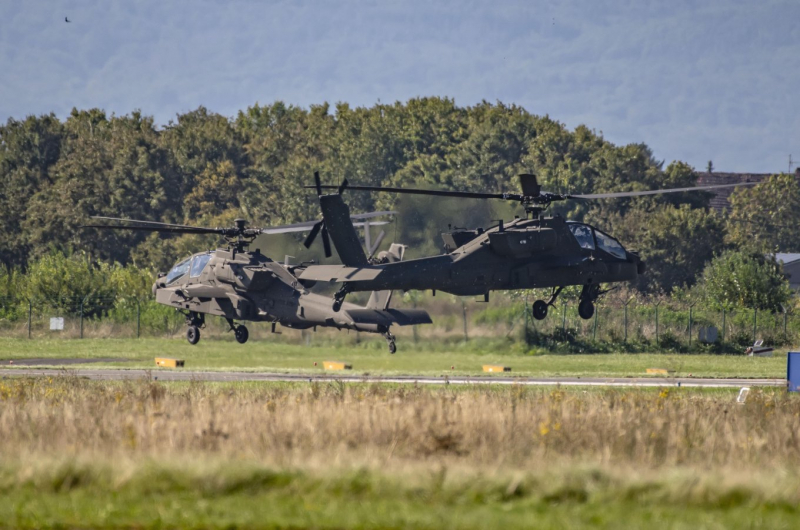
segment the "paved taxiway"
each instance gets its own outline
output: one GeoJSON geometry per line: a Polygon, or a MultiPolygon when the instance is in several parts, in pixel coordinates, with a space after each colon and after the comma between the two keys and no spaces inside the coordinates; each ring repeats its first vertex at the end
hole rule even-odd
{"type": "Polygon", "coordinates": [[[65,369],[49,368],[15,368],[11,369],[0,369],[0,377],[26,376],[35,377],[73,376],[95,380],[138,380],[236,382],[256,381],[271,382],[324,382],[339,381],[349,383],[441,384],[486,384],[509,385],[549,386],[667,387],[703,387],[710,388],[777,387],[786,386],[786,380],[781,379],[646,378],[555,377],[471,376],[442,375],[438,376],[390,376],[335,374],[323,373],[301,374],[231,371],[186,371],[178,369],[112,369],[90,368],[65,369]]]}

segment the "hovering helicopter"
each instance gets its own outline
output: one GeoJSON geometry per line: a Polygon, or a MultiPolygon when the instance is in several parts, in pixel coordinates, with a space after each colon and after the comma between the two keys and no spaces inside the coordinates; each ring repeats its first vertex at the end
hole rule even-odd
{"type": "MultiPolygon", "coordinates": [[[[236,219],[234,227],[224,228],[201,227],[97,216],[92,218],[121,224],[92,224],[84,228],[196,234],[218,234],[228,242],[227,247],[197,253],[179,261],[167,274],[160,273],[152,289],[157,302],[174,308],[185,315],[187,327],[186,338],[190,344],[197,344],[207,314],[225,318],[238,343],[244,344],[250,336],[247,327],[233,320],[271,322],[273,334],[277,324],[294,329],[329,327],[382,334],[386,338],[390,353],[396,352],[395,336],[389,332],[392,325],[402,326],[432,323],[425,310],[389,308],[392,291],[374,291],[365,307],[347,303],[333,312],[327,297],[309,292],[310,282],[301,283],[295,275],[309,264],[292,265],[273,261],[258,250],[248,251],[248,247],[258,235],[308,231],[321,233],[326,257],[331,255],[328,226],[335,226],[339,235],[347,235],[354,240],[363,254],[355,225],[369,227],[369,219],[396,212],[372,212],[350,216],[333,222],[313,221],[266,228],[248,228],[245,219],[236,219]]],[[[374,260],[389,263],[402,261],[405,246],[393,243],[388,251],[381,251],[374,260]]],[[[382,235],[370,250],[376,251],[382,235]]],[[[373,226],[387,223],[378,220],[373,226]]]]}
{"type": "Polygon", "coordinates": [[[589,224],[569,221],[560,216],[544,217],[543,212],[552,202],[568,200],[586,200],[631,197],[681,192],[703,191],[757,183],[742,183],[628,192],[570,195],[542,191],[534,174],[523,174],[518,176],[522,193],[482,193],[348,185],[346,180],[335,195],[324,195],[322,190],[336,187],[321,184],[317,175],[315,185],[319,198],[325,223],[330,218],[348,214],[340,195],[343,190],[382,192],[515,201],[522,205],[526,215],[507,223],[502,222],[488,229],[458,229],[442,234],[446,254],[392,263],[368,262],[360,256],[352,257],[349,247],[333,240],[344,265],[316,265],[307,267],[297,276],[302,281],[320,281],[343,284],[334,296],[332,310],[340,310],[347,294],[356,291],[391,289],[442,291],[457,295],[483,295],[488,302],[490,291],[541,288],[552,288],[548,300],[537,300],[532,307],[534,319],[543,320],[565,286],[581,285],[579,313],[583,319],[590,319],[594,313],[596,299],[607,291],[601,290],[601,284],[630,281],[645,273],[645,263],[635,251],[627,250],[613,237],[589,224]]]}

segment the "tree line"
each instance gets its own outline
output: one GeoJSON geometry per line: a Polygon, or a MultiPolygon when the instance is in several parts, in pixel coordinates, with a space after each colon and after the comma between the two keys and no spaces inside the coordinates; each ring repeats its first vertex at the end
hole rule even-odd
{"type": "MultiPolygon", "coordinates": [[[[304,188],[317,170],[327,182],[338,183],[344,178],[363,185],[421,187],[485,192],[517,191],[516,174],[535,173],[547,191],[590,193],[695,186],[697,174],[687,163],[658,161],[646,144],[615,145],[584,124],[572,130],[548,116],[537,116],[516,105],[486,102],[462,108],[449,98],[431,97],[355,109],[344,103],[297,107],[280,102],[251,106],[231,118],[200,108],[177,116],[162,128],[138,110],[123,116],[109,115],[100,109],[74,110],[64,121],[52,114],[10,120],[0,127],[0,262],[8,291],[11,280],[45,256],[82,254],[92,263],[118,264],[162,271],[182,255],[215,245],[214,238],[87,230],[79,228],[95,215],[214,226],[229,225],[235,217],[245,217],[256,227],[319,218],[315,194],[304,188]]],[[[750,263],[748,271],[775,268],[764,256],[775,251],[800,251],[800,232],[793,230],[800,212],[800,190],[792,175],[775,175],[763,184],[733,193],[730,212],[722,215],[708,208],[710,194],[700,193],[556,204],[550,211],[598,226],[641,254],[648,263],[648,274],[634,287],[645,293],[684,293],[696,285],[736,285],[736,281],[714,283],[704,279],[714,256],[730,265],[750,263]]],[[[416,202],[386,194],[352,194],[346,199],[354,211],[396,208],[403,214],[394,229],[397,237],[422,255],[441,249],[436,233],[447,225],[489,224],[495,211],[512,212],[506,205],[495,206],[416,202]]]]}

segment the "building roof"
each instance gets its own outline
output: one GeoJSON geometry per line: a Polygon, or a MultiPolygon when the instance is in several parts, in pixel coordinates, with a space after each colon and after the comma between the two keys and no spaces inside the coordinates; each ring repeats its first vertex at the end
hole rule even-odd
{"type": "MultiPolygon", "coordinates": [[[[760,182],[767,179],[772,174],[734,173],[726,173],[716,172],[712,173],[704,172],[698,172],[697,186],[729,184],[744,182],[760,182]]],[[[736,188],[724,188],[714,190],[710,192],[713,196],[710,202],[710,206],[717,211],[725,211],[730,209],[729,197],[736,188]]]]}
{"type": "Polygon", "coordinates": [[[780,262],[786,265],[794,262],[800,260],[800,253],[776,253],[775,256],[776,261],[780,262]]]}

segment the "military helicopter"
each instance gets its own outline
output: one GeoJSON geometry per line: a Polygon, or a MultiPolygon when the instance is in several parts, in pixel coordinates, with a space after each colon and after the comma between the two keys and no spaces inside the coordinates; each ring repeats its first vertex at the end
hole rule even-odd
{"type": "MultiPolygon", "coordinates": [[[[302,281],[341,282],[341,288],[335,293],[332,308],[338,312],[348,292],[389,289],[442,291],[461,296],[482,294],[487,302],[490,291],[539,288],[551,288],[548,300],[537,300],[532,307],[534,319],[543,320],[565,286],[581,285],[579,313],[584,320],[593,317],[596,298],[605,293],[600,284],[630,281],[645,273],[645,264],[636,251],[627,250],[615,238],[588,224],[568,221],[560,216],[544,217],[543,212],[553,201],[586,200],[631,197],[680,192],[705,191],[755,183],[745,183],[627,192],[569,195],[542,191],[534,174],[523,174],[518,176],[522,193],[483,193],[349,185],[343,187],[350,190],[515,201],[522,205],[526,215],[507,223],[502,222],[488,229],[458,229],[442,234],[446,254],[400,262],[382,263],[351,256],[348,247],[340,249],[336,237],[334,242],[344,265],[316,265],[307,267],[297,277],[302,281]]],[[[346,208],[339,194],[323,195],[323,190],[335,187],[321,184],[318,178],[315,184],[325,221],[335,215],[346,215],[346,208]]]]}
{"type": "MultiPolygon", "coordinates": [[[[190,344],[197,344],[207,314],[225,318],[238,343],[245,344],[250,336],[246,326],[233,320],[271,322],[273,334],[277,324],[294,329],[328,327],[382,334],[386,338],[390,353],[396,352],[395,336],[389,332],[391,325],[403,326],[432,323],[425,310],[389,308],[392,291],[372,292],[366,307],[346,303],[333,312],[327,297],[308,291],[314,282],[299,282],[296,274],[310,264],[293,265],[273,261],[258,250],[248,251],[248,247],[258,235],[308,231],[322,234],[325,255],[329,257],[331,253],[327,225],[322,221],[312,221],[266,228],[248,228],[245,219],[235,219],[233,227],[212,228],[97,216],[92,219],[124,224],[85,224],[86,228],[196,234],[218,234],[228,242],[227,247],[200,252],[181,260],[166,274],[161,273],[152,288],[157,302],[174,308],[185,315],[187,327],[186,338],[190,344]]],[[[369,226],[369,219],[396,212],[372,212],[349,216],[336,225],[337,233],[354,239],[363,255],[355,226],[369,226]]],[[[405,246],[393,243],[388,251],[382,251],[374,259],[388,264],[402,260],[405,246]]],[[[376,251],[380,237],[370,252],[376,251]]],[[[373,221],[372,226],[386,223],[373,221]]]]}

